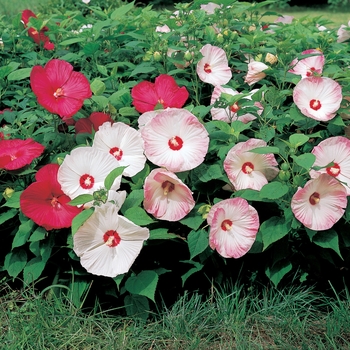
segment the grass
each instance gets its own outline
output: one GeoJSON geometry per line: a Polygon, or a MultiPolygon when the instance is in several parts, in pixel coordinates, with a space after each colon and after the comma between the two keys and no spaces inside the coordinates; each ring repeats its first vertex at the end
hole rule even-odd
{"type": "Polygon", "coordinates": [[[215,289],[210,298],[204,301],[199,294],[184,295],[170,309],[163,306],[151,316],[151,320],[145,322],[135,318],[116,316],[109,313],[96,310],[92,313],[86,313],[82,310],[75,308],[69,299],[49,298],[45,295],[36,294],[28,288],[22,291],[12,290],[3,282],[0,300],[0,343],[6,350],[25,349],[60,349],[81,350],[112,349],[125,350],[129,349],[150,350],[212,350],[287,349],[350,349],[350,297],[348,293],[333,298],[317,293],[313,289],[296,288],[280,291],[273,289],[267,289],[261,294],[252,291],[247,293],[240,286],[229,286],[219,291],[215,289]]]}

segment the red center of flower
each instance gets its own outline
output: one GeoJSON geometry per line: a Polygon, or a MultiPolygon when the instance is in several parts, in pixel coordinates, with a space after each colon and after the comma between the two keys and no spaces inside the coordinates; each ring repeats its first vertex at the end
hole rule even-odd
{"type": "Polygon", "coordinates": [[[118,161],[122,159],[123,153],[123,152],[120,148],[116,147],[114,147],[110,149],[109,153],[113,155],[118,161]]]}
{"type": "Polygon", "coordinates": [[[204,71],[207,73],[211,73],[212,71],[211,66],[207,63],[205,63],[204,66],[204,71]]]}
{"type": "Polygon", "coordinates": [[[167,181],[167,180],[163,182],[161,186],[162,186],[163,190],[163,194],[166,195],[170,192],[174,191],[175,185],[169,181],[167,181]]]}
{"type": "Polygon", "coordinates": [[[316,70],[314,67],[312,67],[307,71],[306,75],[307,77],[312,76],[313,76],[316,70]]]}
{"type": "Polygon", "coordinates": [[[225,219],[221,224],[221,228],[222,230],[227,231],[231,230],[233,223],[231,220],[227,219],[225,219]]]}
{"type": "Polygon", "coordinates": [[[88,174],[85,174],[80,177],[80,186],[84,189],[91,189],[94,185],[94,177],[88,174]]]}
{"type": "Polygon", "coordinates": [[[181,149],[183,145],[183,140],[178,136],[173,136],[168,142],[169,148],[176,151],[181,149]]]}
{"type": "Polygon", "coordinates": [[[321,104],[319,100],[313,99],[310,102],[310,108],[311,108],[317,111],[318,110],[321,108],[321,104]]]}
{"type": "Polygon", "coordinates": [[[320,199],[320,194],[318,192],[314,192],[309,198],[309,201],[311,205],[317,205],[315,204],[319,203],[320,199]]]}
{"type": "Polygon", "coordinates": [[[108,230],[104,235],[103,238],[106,245],[110,247],[114,247],[118,245],[120,243],[121,239],[119,235],[116,231],[112,230],[108,230]]]}
{"type": "Polygon", "coordinates": [[[234,113],[236,113],[239,109],[240,111],[240,108],[237,103],[234,103],[234,104],[230,106],[230,111],[234,113]]]}
{"type": "Polygon", "coordinates": [[[54,97],[57,98],[58,98],[64,95],[64,91],[63,88],[58,88],[54,93],[54,97]]]}
{"type": "Polygon", "coordinates": [[[246,174],[250,174],[254,169],[254,165],[250,162],[245,162],[242,166],[242,171],[246,174]]]}
{"type": "Polygon", "coordinates": [[[334,163],[334,165],[330,167],[326,168],[327,173],[330,175],[335,177],[339,175],[340,171],[340,166],[336,163],[334,163]]]}

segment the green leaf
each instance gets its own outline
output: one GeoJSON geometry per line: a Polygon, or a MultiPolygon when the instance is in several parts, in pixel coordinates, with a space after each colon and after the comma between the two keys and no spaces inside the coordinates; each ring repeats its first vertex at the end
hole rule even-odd
{"type": "Polygon", "coordinates": [[[277,287],[279,283],[286,274],[292,270],[292,265],[289,261],[285,260],[280,260],[271,267],[266,267],[265,272],[268,278],[272,281],[275,286],[276,287],[277,287]]]}
{"type": "Polygon", "coordinates": [[[134,1],[130,3],[117,8],[117,9],[112,12],[111,16],[110,16],[112,20],[119,20],[123,19],[126,13],[130,11],[130,10],[134,8],[134,1]]]}
{"type": "Polygon", "coordinates": [[[16,81],[20,80],[27,79],[30,75],[32,68],[24,68],[11,72],[7,77],[8,81],[16,81]]]}
{"type": "Polygon", "coordinates": [[[27,262],[27,253],[22,249],[19,250],[10,252],[10,253],[6,255],[4,265],[4,267],[7,271],[10,276],[16,278],[21,271],[22,271],[25,266],[27,262]]]}
{"type": "Polygon", "coordinates": [[[309,137],[303,134],[295,133],[297,134],[294,134],[289,137],[289,141],[292,147],[295,148],[296,148],[306,143],[309,139],[309,137]]]}
{"type": "Polygon", "coordinates": [[[194,267],[190,269],[184,274],[181,277],[182,281],[182,285],[184,288],[184,285],[187,279],[193,274],[199,271],[203,268],[204,265],[198,262],[197,262],[190,260],[183,260],[179,262],[186,263],[194,265],[194,267]]]}
{"type": "Polygon", "coordinates": [[[140,115],[136,110],[134,107],[123,107],[119,109],[119,113],[121,116],[128,117],[136,116],[138,117],[140,115]]]}
{"type": "Polygon", "coordinates": [[[17,191],[12,194],[12,195],[2,206],[13,208],[20,208],[20,197],[23,191],[17,191]]]}
{"type": "Polygon", "coordinates": [[[89,42],[83,47],[83,51],[86,56],[91,56],[98,51],[100,44],[95,42],[89,42]]]}
{"type": "Polygon", "coordinates": [[[261,198],[273,199],[277,199],[283,197],[289,191],[289,187],[287,185],[280,182],[274,181],[276,182],[271,182],[263,186],[259,194],[261,198]]]}
{"type": "Polygon", "coordinates": [[[94,79],[94,80],[90,85],[92,91],[95,96],[99,96],[103,94],[106,88],[105,83],[98,79],[94,79]]]}
{"type": "Polygon", "coordinates": [[[138,66],[131,72],[130,77],[132,77],[136,75],[147,73],[153,72],[157,68],[153,66],[144,65],[141,64],[138,66]]]}
{"type": "Polygon", "coordinates": [[[24,221],[19,227],[17,232],[16,233],[12,243],[12,249],[16,247],[18,247],[24,245],[27,241],[31,233],[34,223],[32,220],[28,219],[29,220],[24,221]]]}
{"type": "Polygon", "coordinates": [[[126,312],[128,316],[132,316],[134,318],[140,318],[146,321],[148,317],[149,313],[149,309],[150,309],[148,300],[146,297],[139,295],[127,295],[124,299],[124,304],[126,312]]]}
{"type": "Polygon", "coordinates": [[[78,196],[66,204],[72,205],[70,206],[75,206],[84,204],[89,202],[93,200],[94,199],[93,195],[89,194],[83,194],[78,196]]]}
{"type": "Polygon", "coordinates": [[[121,211],[124,214],[129,208],[138,207],[139,207],[142,202],[144,199],[144,191],[143,189],[139,189],[137,190],[133,190],[127,197],[122,206],[121,211]]]}
{"type": "Polygon", "coordinates": [[[204,167],[200,175],[199,174],[199,179],[203,182],[207,182],[211,180],[221,179],[223,175],[222,170],[222,166],[218,164],[214,164],[207,167],[204,164],[204,167]]]}
{"type": "Polygon", "coordinates": [[[260,147],[252,149],[249,152],[260,154],[271,154],[269,153],[279,154],[280,152],[279,148],[277,147],[271,146],[268,146],[264,147],[260,147]]]}
{"type": "Polygon", "coordinates": [[[39,241],[45,239],[47,232],[44,228],[40,227],[38,227],[32,234],[29,239],[30,242],[34,242],[39,241]]]}
{"type": "Polygon", "coordinates": [[[129,277],[126,282],[125,285],[126,290],[133,294],[138,295],[142,295],[146,297],[155,302],[154,298],[157,285],[159,277],[157,273],[153,271],[149,270],[144,270],[136,276],[129,277]]]}
{"type": "Polygon", "coordinates": [[[331,230],[322,231],[318,231],[316,235],[313,236],[312,241],[319,246],[323,248],[328,248],[333,250],[339,255],[342,260],[343,258],[339,249],[339,240],[337,232],[335,230],[331,229],[331,230]]]}
{"type": "Polygon", "coordinates": [[[125,217],[137,225],[144,226],[148,225],[154,222],[154,221],[145,211],[145,210],[139,207],[132,207],[134,208],[130,208],[124,213],[125,217]]]}
{"type": "Polygon", "coordinates": [[[127,166],[120,166],[111,171],[107,176],[104,182],[104,185],[107,190],[110,190],[114,182],[118,177],[122,175],[125,168],[127,168],[127,166]]]}
{"type": "Polygon", "coordinates": [[[309,171],[316,159],[316,157],[314,154],[310,153],[305,153],[301,155],[296,157],[294,156],[292,157],[296,164],[297,164],[305,169],[309,171]]]}
{"type": "Polygon", "coordinates": [[[72,231],[72,235],[74,235],[80,227],[82,225],[83,225],[86,220],[94,213],[94,209],[92,208],[88,208],[90,209],[84,210],[81,212],[76,216],[74,218],[72,221],[72,225],[71,229],[72,231]]]}
{"type": "Polygon", "coordinates": [[[76,43],[86,41],[86,38],[79,37],[75,37],[75,38],[68,39],[63,41],[59,43],[62,46],[66,46],[76,43]]]}
{"type": "Polygon", "coordinates": [[[36,280],[41,276],[42,272],[46,265],[46,261],[43,261],[41,257],[36,257],[32,259],[26,264],[26,265],[23,272],[24,278],[25,283],[29,284],[36,280]]]}
{"type": "Polygon", "coordinates": [[[0,214],[0,225],[1,225],[8,220],[13,218],[18,212],[18,210],[16,209],[11,209],[5,212],[0,214]]]}
{"type": "Polygon", "coordinates": [[[289,233],[290,229],[289,225],[286,223],[284,218],[274,216],[266,220],[260,225],[259,232],[261,233],[263,245],[263,250],[264,250],[273,243],[287,235],[289,233]]]}
{"type": "Polygon", "coordinates": [[[178,238],[178,236],[172,233],[168,233],[168,229],[164,228],[157,228],[159,229],[150,230],[150,235],[149,240],[156,239],[173,239],[178,238]]]}
{"type": "Polygon", "coordinates": [[[109,102],[107,97],[105,96],[99,96],[95,95],[90,98],[100,107],[98,108],[104,109],[108,106],[108,102],[109,102]]]}
{"type": "Polygon", "coordinates": [[[209,243],[208,236],[208,232],[205,230],[194,231],[192,230],[189,234],[187,238],[188,245],[190,253],[190,259],[192,259],[196,256],[201,253],[208,247],[209,243]]]}

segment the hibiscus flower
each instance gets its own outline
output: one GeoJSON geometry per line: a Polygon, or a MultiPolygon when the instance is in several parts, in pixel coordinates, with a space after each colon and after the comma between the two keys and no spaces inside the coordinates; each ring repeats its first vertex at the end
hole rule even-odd
{"type": "Polygon", "coordinates": [[[318,231],[330,229],[344,214],[347,203],[347,189],[338,181],[334,177],[324,173],[318,177],[307,182],[303,188],[299,187],[297,191],[292,198],[291,204],[291,208],[294,215],[302,224],[310,229],[318,231]]]}
{"type": "MultiPolygon", "coordinates": [[[[244,122],[242,123],[247,123],[252,120],[256,119],[256,116],[250,113],[248,113],[238,116],[237,113],[240,109],[245,107],[241,107],[241,103],[242,102],[238,101],[226,108],[218,108],[214,107],[210,110],[213,120],[221,120],[227,122],[231,122],[237,120],[244,122]]],[[[216,86],[213,91],[210,103],[211,105],[215,103],[215,101],[219,99],[222,93],[225,93],[233,96],[241,94],[236,91],[230,88],[224,88],[220,86],[216,86]]],[[[263,108],[260,102],[255,102],[254,105],[260,109],[256,112],[260,115],[263,111],[263,108]]],[[[251,91],[250,95],[242,98],[242,100],[247,99],[251,100],[251,96],[258,90],[256,89],[251,91]]]]}
{"type": "MultiPolygon", "coordinates": [[[[82,194],[92,194],[96,191],[104,188],[104,183],[105,179],[110,172],[119,166],[113,156],[100,151],[91,147],[80,147],[72,150],[70,155],[66,155],[62,164],[58,172],[58,179],[64,193],[73,199],[82,194]]],[[[118,190],[120,186],[121,176],[119,176],[112,185],[111,190],[118,190]]]]}
{"type": "Polygon", "coordinates": [[[90,273],[114,278],[118,275],[128,272],[142,248],[144,240],[148,239],[149,235],[149,230],[136,225],[132,222],[124,217],[118,214],[118,208],[114,205],[109,203],[101,207],[96,207],[94,212],[82,226],[77,231],[73,237],[74,246],[73,249],[80,259],[81,265],[90,273]]]}
{"type": "Polygon", "coordinates": [[[44,67],[38,66],[34,66],[31,72],[30,77],[31,88],[36,96],[39,104],[40,104],[50,112],[58,114],[64,120],[71,117],[80,110],[84,102],[84,100],[90,98],[92,94],[88,80],[82,73],[73,71],[73,66],[69,63],[63,60],[57,59],[52,59],[44,67]]]}
{"type": "Polygon", "coordinates": [[[192,209],[195,204],[191,191],[175,174],[164,169],[155,169],[145,178],[144,189],[144,196],[145,198],[143,204],[146,211],[161,220],[174,221],[178,221],[185,217],[192,209]]]}
{"type": "Polygon", "coordinates": [[[209,244],[212,249],[216,250],[222,256],[226,258],[238,258],[246,254],[250,249],[255,241],[259,226],[259,219],[257,211],[244,199],[240,198],[231,198],[222,201],[212,206],[207,217],[207,221],[210,226],[209,239],[209,244]]]}
{"type": "MultiPolygon", "coordinates": [[[[35,43],[39,45],[43,42],[45,50],[52,50],[56,47],[55,46],[51,41],[50,43],[50,38],[45,34],[48,30],[47,26],[44,26],[39,32],[35,29],[31,27],[28,28],[28,35],[33,39],[35,43]]],[[[22,12],[22,16],[21,19],[24,24],[24,25],[27,29],[27,25],[29,22],[30,17],[37,18],[37,16],[30,10],[27,9],[22,12]]]]}
{"type": "Polygon", "coordinates": [[[340,27],[337,32],[337,42],[340,43],[341,43],[350,39],[350,21],[349,21],[347,26],[343,24],[340,27]]]}
{"type": "Polygon", "coordinates": [[[119,122],[112,124],[105,122],[95,134],[92,147],[97,149],[105,153],[110,154],[115,158],[118,164],[115,166],[127,166],[123,173],[123,175],[130,177],[134,176],[143,169],[146,161],[144,153],[143,141],[140,132],[129,126],[123,123],[119,122]]]}
{"type": "Polygon", "coordinates": [[[82,118],[77,120],[75,124],[75,130],[76,134],[83,133],[87,133],[92,134],[90,133],[98,131],[99,127],[106,122],[114,123],[113,122],[113,121],[110,116],[110,115],[105,113],[99,112],[94,112],[87,118],[82,118]]]}
{"type": "Polygon", "coordinates": [[[290,65],[292,68],[288,72],[293,74],[300,75],[304,78],[316,75],[321,75],[322,73],[325,60],[323,53],[321,51],[314,49],[310,49],[302,52],[301,55],[307,55],[314,54],[314,56],[307,57],[299,60],[297,58],[292,61],[290,65]]]}
{"type": "Polygon", "coordinates": [[[186,88],[178,86],[174,78],[165,74],[161,74],[155,80],[155,84],[144,80],[132,88],[131,93],[133,100],[132,104],[134,105],[136,110],[141,113],[152,111],[156,109],[164,109],[169,107],[182,108],[188,98],[189,94],[186,88]]]}
{"type": "Polygon", "coordinates": [[[273,154],[258,154],[249,151],[255,148],[268,146],[266,142],[262,140],[252,138],[247,141],[238,143],[230,149],[224,161],[224,168],[230,181],[236,190],[246,189],[248,188],[256,190],[260,190],[269,181],[276,177],[279,171],[277,167],[278,164],[273,154]]]}
{"type": "Polygon", "coordinates": [[[249,64],[248,62],[248,71],[244,81],[249,85],[251,85],[259,81],[264,78],[265,78],[266,74],[264,71],[265,70],[269,68],[267,65],[262,62],[252,61],[251,60],[249,64]]]}
{"type": "Polygon", "coordinates": [[[341,136],[336,136],[325,139],[312,149],[312,153],[316,156],[316,160],[313,166],[322,167],[318,170],[311,170],[309,175],[313,178],[317,178],[320,174],[325,173],[335,178],[345,186],[347,191],[347,195],[350,195],[350,141],[348,138],[341,136]]]}
{"type": "Polygon", "coordinates": [[[175,172],[180,172],[193,169],[203,162],[209,146],[209,138],[208,133],[205,128],[192,113],[184,109],[169,108],[158,114],[152,119],[142,128],[141,133],[144,143],[146,157],[153,163],[170,171],[175,172]]]}
{"type": "Polygon", "coordinates": [[[293,96],[294,102],[300,110],[303,115],[319,121],[327,121],[333,119],[340,106],[342,99],[342,88],[337,82],[330,78],[326,77],[309,77],[300,80],[293,90],[293,96]]]}
{"type": "Polygon", "coordinates": [[[224,50],[218,47],[207,44],[201,48],[200,53],[204,56],[197,64],[197,73],[201,81],[214,85],[214,86],[227,84],[232,77],[232,73],[230,68],[228,65],[228,60],[226,54],[224,50]]]}
{"type": "Polygon", "coordinates": [[[37,224],[43,227],[47,230],[66,228],[71,226],[73,218],[81,212],[81,209],[67,204],[71,200],[68,196],[64,194],[58,181],[57,182],[57,177],[59,166],[58,164],[48,164],[43,167],[37,172],[35,177],[36,181],[28,186],[22,193],[20,199],[20,207],[23,213],[37,224]]]}
{"type": "Polygon", "coordinates": [[[25,140],[18,139],[0,140],[0,169],[11,170],[16,170],[28,165],[36,158],[40,156],[43,152],[45,148],[44,146],[30,138],[25,140]]]}

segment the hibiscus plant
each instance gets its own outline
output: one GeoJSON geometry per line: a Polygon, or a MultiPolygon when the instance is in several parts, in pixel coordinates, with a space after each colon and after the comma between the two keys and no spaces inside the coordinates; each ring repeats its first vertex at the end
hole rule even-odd
{"type": "Polygon", "coordinates": [[[350,46],[345,24],[339,29],[323,18],[294,19],[265,9],[273,0],[253,4],[229,0],[176,4],[174,10],[155,11],[151,6],[135,6],[134,2],[101,8],[93,0],[80,2],[78,9],[35,14],[28,8],[10,22],[0,22],[0,190],[2,194],[0,212],[2,240],[0,260],[2,277],[57,293],[68,293],[78,307],[91,298],[125,307],[125,312],[143,317],[160,301],[171,302],[186,290],[199,290],[205,294],[214,286],[240,279],[247,287],[282,286],[292,282],[325,285],[331,280],[336,286],[348,281],[350,254],[350,212],[347,198],[350,194],[349,85],[350,46]]]}

